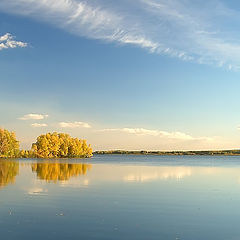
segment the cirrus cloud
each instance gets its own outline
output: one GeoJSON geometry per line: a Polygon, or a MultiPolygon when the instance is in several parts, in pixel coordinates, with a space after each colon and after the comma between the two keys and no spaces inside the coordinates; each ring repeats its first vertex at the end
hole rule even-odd
{"type": "Polygon", "coordinates": [[[240,22],[239,11],[227,6],[228,1],[220,0],[209,0],[199,5],[199,1],[153,0],[118,1],[94,0],[89,1],[77,0],[46,0],[42,1],[36,0],[0,0],[0,11],[25,16],[49,23],[77,35],[95,39],[123,44],[131,44],[146,49],[152,53],[166,55],[184,60],[189,60],[194,61],[200,64],[214,64],[220,67],[224,66],[230,69],[240,69],[240,46],[238,26],[240,22]]]}

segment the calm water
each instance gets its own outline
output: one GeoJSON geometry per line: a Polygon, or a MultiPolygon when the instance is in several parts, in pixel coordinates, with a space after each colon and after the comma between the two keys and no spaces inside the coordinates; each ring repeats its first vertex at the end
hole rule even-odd
{"type": "Polygon", "coordinates": [[[132,239],[193,240],[201,239],[240,240],[240,157],[228,157],[154,156],[96,156],[90,160],[70,160],[54,161],[18,160],[14,161],[0,160],[0,227],[1,239],[32,239],[65,239],[101,240],[132,239]]]}

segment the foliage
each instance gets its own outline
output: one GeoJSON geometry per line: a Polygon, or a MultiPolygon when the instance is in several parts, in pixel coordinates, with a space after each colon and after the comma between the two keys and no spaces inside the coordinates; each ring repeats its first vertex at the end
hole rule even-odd
{"type": "Polygon", "coordinates": [[[19,163],[15,161],[1,160],[0,161],[0,187],[1,187],[5,186],[9,184],[13,184],[15,181],[15,177],[18,175],[19,171],[19,163]]]}
{"type": "Polygon", "coordinates": [[[33,151],[31,150],[21,150],[19,153],[19,157],[22,158],[35,158],[35,155],[33,151]]]}
{"type": "Polygon", "coordinates": [[[9,132],[8,130],[0,128],[0,157],[17,157],[19,153],[19,143],[16,139],[15,133],[13,132],[9,132]]]}
{"type": "Polygon", "coordinates": [[[87,171],[91,169],[91,165],[89,164],[78,164],[58,163],[57,162],[53,163],[44,162],[42,163],[36,163],[32,164],[32,171],[37,173],[37,177],[40,179],[48,181],[48,182],[53,181],[53,182],[67,180],[74,176],[75,177],[80,175],[84,175],[88,172],[87,171]]]}
{"type": "Polygon", "coordinates": [[[44,135],[40,135],[37,139],[36,143],[32,144],[32,150],[36,157],[43,158],[64,158],[85,157],[91,157],[92,155],[92,150],[91,146],[87,144],[86,140],[82,140],[77,138],[73,138],[68,135],[68,134],[59,133],[53,132],[55,133],[48,133],[44,135]]]}

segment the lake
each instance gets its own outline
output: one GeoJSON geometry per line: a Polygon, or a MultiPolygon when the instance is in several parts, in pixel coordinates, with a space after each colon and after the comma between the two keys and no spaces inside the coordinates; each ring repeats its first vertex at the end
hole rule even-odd
{"type": "Polygon", "coordinates": [[[30,240],[54,239],[113,240],[117,239],[146,240],[196,240],[200,239],[239,240],[240,236],[239,222],[240,218],[240,157],[236,156],[171,156],[117,155],[95,155],[92,159],[46,160],[0,160],[0,225],[1,239],[12,240],[19,239],[30,240]]]}

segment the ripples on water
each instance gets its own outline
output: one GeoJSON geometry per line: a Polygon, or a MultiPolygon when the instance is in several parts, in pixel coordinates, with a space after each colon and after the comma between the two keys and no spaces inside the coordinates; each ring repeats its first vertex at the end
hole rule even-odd
{"type": "Polygon", "coordinates": [[[63,160],[59,161],[31,160],[0,160],[0,223],[1,239],[85,239],[142,239],[146,240],[157,239],[187,239],[191,240],[202,239],[240,239],[240,232],[238,224],[240,216],[240,157],[234,157],[162,156],[136,156],[124,155],[112,156],[107,155],[103,156],[98,155],[91,160],[63,160]]]}

